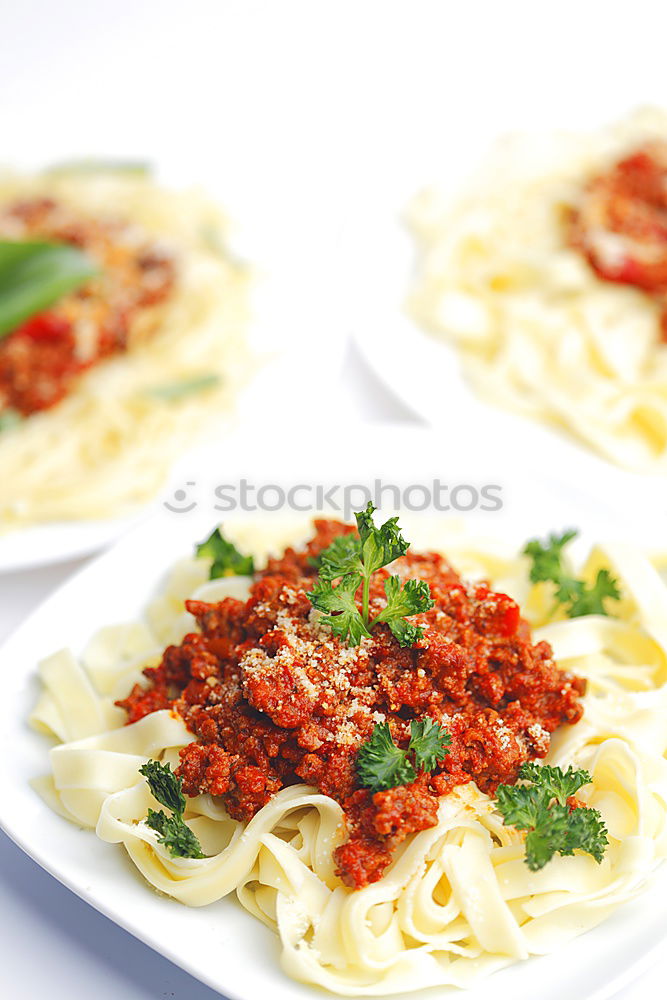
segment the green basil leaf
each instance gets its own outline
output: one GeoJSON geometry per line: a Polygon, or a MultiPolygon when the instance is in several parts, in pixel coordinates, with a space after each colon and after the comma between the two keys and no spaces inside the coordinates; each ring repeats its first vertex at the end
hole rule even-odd
{"type": "Polygon", "coordinates": [[[97,173],[119,173],[140,176],[150,176],[152,172],[151,165],[143,161],[105,160],[91,158],[87,159],[65,161],[52,165],[43,172],[49,175],[55,176],[76,173],[92,174],[97,173]]]}
{"type": "Polygon", "coordinates": [[[0,412],[0,433],[7,431],[19,425],[23,420],[22,414],[12,408],[8,408],[0,412]]]}
{"type": "Polygon", "coordinates": [[[213,388],[220,384],[221,378],[214,374],[207,374],[151,387],[145,390],[145,395],[155,399],[166,401],[175,401],[193,394],[213,388]]]}
{"type": "Polygon", "coordinates": [[[70,245],[45,242],[21,241],[0,241],[0,338],[10,333],[31,317],[52,305],[66,294],[78,288],[98,272],[97,265],[86,253],[70,245]]]}

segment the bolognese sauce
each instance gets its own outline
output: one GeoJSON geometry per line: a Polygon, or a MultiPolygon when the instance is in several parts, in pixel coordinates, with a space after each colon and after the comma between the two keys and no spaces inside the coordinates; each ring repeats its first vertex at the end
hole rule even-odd
{"type": "Polygon", "coordinates": [[[598,276],[607,281],[635,286],[657,299],[661,303],[663,339],[667,339],[667,142],[654,141],[646,144],[620,160],[607,171],[592,178],[585,187],[579,204],[570,216],[570,238],[572,243],[585,257],[598,276]]]}
{"type": "Polygon", "coordinates": [[[98,219],[86,216],[67,205],[52,198],[35,197],[16,201],[0,211],[0,238],[14,240],[45,240],[73,245],[88,252],[99,266],[99,273],[76,291],[65,296],[50,309],[32,317],[0,341],[0,410],[11,409],[25,416],[52,407],[65,397],[81,374],[109,356],[126,351],[134,332],[149,333],[157,320],[149,310],[169,297],[175,278],[175,263],[170,253],[150,240],[137,226],[118,219],[98,219]]]}
{"type": "MultiPolygon", "coordinates": [[[[408,553],[391,564],[392,574],[428,581],[434,608],[413,618],[425,631],[413,647],[402,648],[385,625],[380,625],[356,647],[348,647],[321,623],[309,600],[318,555],[338,536],[354,529],[338,522],[319,520],[312,540],[301,550],[289,548],[256,575],[246,602],[229,597],[217,603],[185,602],[200,628],[166,650],[158,667],[145,669],[148,686],[137,685],[123,702],[129,724],[159,709],[170,709],[180,715],[196,739],[180,751],[179,775],[187,795],[209,793],[222,799],[231,817],[247,822],[283,786],[305,781],[339,802],[344,809],[348,838],[335,852],[338,873],[346,885],[357,888],[378,880],[391,860],[394,848],[411,833],[436,825],[439,797],[472,780],[484,791],[493,792],[499,783],[514,783],[523,761],[546,756],[554,729],[580,720],[585,681],[557,668],[548,642],[533,643],[530,628],[514,600],[482,583],[466,584],[440,553],[408,553]],[[449,752],[431,773],[420,772],[412,783],[373,793],[359,784],[355,757],[378,723],[386,722],[398,747],[408,747],[411,721],[428,717],[445,727],[451,736],[449,752]]],[[[371,608],[376,614],[384,606],[384,569],[371,578],[371,608]]]]}

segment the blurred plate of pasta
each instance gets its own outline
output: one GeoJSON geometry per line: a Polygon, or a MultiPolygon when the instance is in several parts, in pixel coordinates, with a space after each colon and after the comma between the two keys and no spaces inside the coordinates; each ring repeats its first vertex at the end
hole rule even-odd
{"type": "MultiPolygon", "coordinates": [[[[33,174],[2,174],[0,183],[0,571],[78,556],[108,542],[154,503],[178,459],[199,442],[224,440],[239,424],[255,418],[271,386],[279,385],[287,401],[305,395],[298,360],[312,339],[292,305],[288,288],[292,271],[290,253],[300,254],[296,236],[283,238],[284,257],[273,250],[271,218],[239,209],[230,224],[213,199],[198,189],[159,185],[143,164],[81,161],[33,174]]],[[[304,311],[317,281],[310,280],[300,298],[304,311]]],[[[336,370],[336,337],[331,337],[327,349],[336,370]]],[[[240,200],[252,206],[250,194],[240,200]]]]}
{"type": "Polygon", "coordinates": [[[478,139],[453,151],[439,181],[418,193],[418,185],[392,208],[385,193],[370,201],[362,223],[351,223],[348,243],[357,277],[357,341],[367,361],[414,413],[445,430],[475,422],[486,427],[490,447],[521,447],[553,468],[571,468],[580,483],[662,477],[667,469],[667,360],[661,265],[667,251],[662,225],[667,114],[647,107],[613,124],[574,131],[535,131],[512,134],[497,140],[490,153],[480,155],[478,139]],[[373,268],[363,267],[352,246],[367,255],[371,239],[375,255],[373,268]]]}

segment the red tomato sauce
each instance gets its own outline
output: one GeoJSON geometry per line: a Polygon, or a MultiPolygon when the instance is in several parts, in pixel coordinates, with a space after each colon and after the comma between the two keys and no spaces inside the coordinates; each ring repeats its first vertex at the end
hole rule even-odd
{"type": "Polygon", "coordinates": [[[143,333],[148,333],[155,320],[145,311],[168,298],[174,283],[176,266],[170,254],[152,242],[134,226],[118,220],[99,220],[86,217],[50,198],[35,198],[16,202],[0,211],[0,238],[16,240],[40,239],[71,244],[87,251],[100,267],[100,274],[72,293],[65,296],[49,310],[33,317],[0,341],[0,411],[11,409],[25,416],[54,406],[66,396],[81,374],[109,356],[126,351],[138,322],[144,325],[143,333]]]}
{"type": "MultiPolygon", "coordinates": [[[[482,583],[466,584],[439,553],[410,553],[391,564],[391,572],[405,578],[418,577],[428,581],[435,608],[410,620],[425,627],[424,637],[413,648],[402,648],[383,624],[357,647],[348,647],[321,625],[306,595],[316,571],[310,561],[338,535],[352,529],[335,521],[315,521],[316,534],[301,552],[289,548],[258,574],[247,602],[229,598],[217,603],[185,602],[201,628],[166,650],[159,666],[145,670],[148,686],[137,685],[121,704],[131,723],[160,708],[177,711],[197,739],[181,751],[178,771],[188,796],[206,792],[222,798],[231,817],[246,822],[283,786],[304,781],[337,800],[345,811],[348,840],[335,851],[338,873],[346,885],[359,888],[382,877],[396,846],[411,833],[436,825],[439,797],[472,780],[484,791],[493,792],[499,782],[513,783],[523,761],[546,756],[554,729],[580,720],[585,681],[557,668],[547,642],[533,643],[530,630],[514,600],[482,583]],[[413,783],[374,793],[359,784],[355,762],[357,752],[379,722],[388,722],[395,743],[407,748],[411,720],[428,717],[444,725],[451,736],[450,752],[431,774],[421,772],[413,783]]],[[[371,611],[384,607],[383,581],[389,573],[383,569],[372,578],[371,611]]]]}
{"type": "Polygon", "coordinates": [[[585,187],[580,203],[570,216],[570,241],[583,254],[599,277],[607,281],[635,286],[658,300],[663,308],[661,323],[663,339],[667,339],[667,142],[654,141],[616,162],[608,171],[592,178],[585,187]]]}

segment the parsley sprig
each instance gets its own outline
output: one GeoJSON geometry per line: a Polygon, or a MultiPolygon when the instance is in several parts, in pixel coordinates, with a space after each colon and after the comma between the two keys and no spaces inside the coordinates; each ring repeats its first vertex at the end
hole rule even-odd
{"type": "Polygon", "coordinates": [[[530,580],[534,582],[551,581],[555,586],[556,601],[563,606],[564,611],[569,618],[581,617],[592,614],[609,615],[604,601],[611,600],[619,601],[621,596],[618,583],[606,568],[599,570],[593,584],[589,586],[585,582],[571,575],[563,563],[563,551],[566,545],[577,536],[578,531],[570,529],[560,535],[550,534],[545,542],[535,539],[528,542],[522,552],[531,559],[530,580]]]}
{"type": "Polygon", "coordinates": [[[168,816],[163,810],[157,811],[149,808],[146,823],[152,829],[158,833],[158,843],[165,846],[173,857],[178,857],[200,859],[204,858],[198,838],[186,824],[183,819],[186,803],[182,790],[183,779],[178,777],[173,773],[169,764],[163,764],[155,760],[150,760],[138,770],[146,778],[151,792],[156,800],[173,814],[168,816]]]}
{"type": "Polygon", "coordinates": [[[406,750],[400,748],[394,742],[387,722],[376,724],[369,740],[360,747],[356,760],[357,775],[361,785],[375,793],[395,786],[408,784],[416,780],[419,771],[431,772],[447,754],[451,738],[448,732],[429,717],[421,721],[412,720],[410,741],[406,750]]]}
{"type": "Polygon", "coordinates": [[[543,868],[555,854],[570,856],[577,849],[590,854],[599,864],[602,860],[608,841],[606,826],[598,810],[584,806],[571,809],[566,800],[592,780],[588,771],[569,768],[565,771],[558,767],[525,762],[519,773],[520,783],[513,785],[499,785],[496,792],[498,809],[502,814],[505,823],[526,831],[526,863],[533,872],[543,868]]]}
{"type": "Polygon", "coordinates": [[[217,527],[208,538],[196,546],[196,558],[208,557],[212,559],[210,574],[210,579],[240,575],[252,576],[254,572],[254,560],[252,556],[245,556],[240,553],[234,544],[226,539],[222,533],[220,527],[217,527]]]}
{"type": "Polygon", "coordinates": [[[392,576],[385,580],[386,607],[371,620],[369,608],[370,584],[373,573],[406,553],[410,545],[400,533],[397,516],[390,518],[379,528],[374,525],[373,514],[376,508],[369,502],[365,510],[356,513],[357,533],[338,537],[319,557],[319,578],[307,596],[315,608],[328,613],[321,620],[337,636],[353,645],[358,645],[362,637],[369,637],[371,629],[377,624],[386,623],[401,646],[411,646],[423,636],[423,629],[406,621],[407,617],[427,611],[434,606],[427,581],[412,579],[402,584],[400,577],[392,576]],[[362,607],[360,612],[356,602],[356,593],[361,585],[362,591],[362,607]]]}

